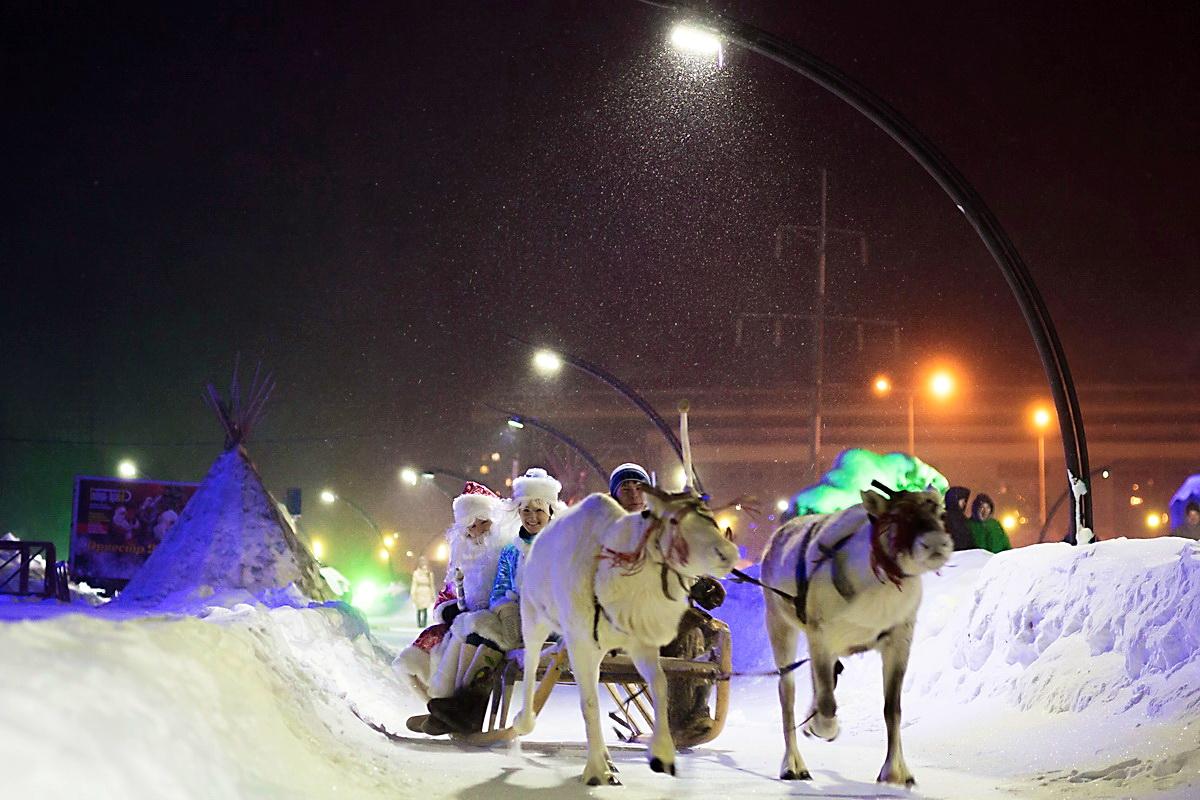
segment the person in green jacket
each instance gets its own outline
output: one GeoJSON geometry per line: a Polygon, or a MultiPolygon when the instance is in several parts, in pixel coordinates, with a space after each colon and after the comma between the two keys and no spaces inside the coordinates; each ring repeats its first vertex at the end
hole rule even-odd
{"type": "Polygon", "coordinates": [[[968,528],[978,547],[993,553],[997,553],[1011,549],[1011,543],[1001,524],[992,516],[994,510],[994,503],[988,495],[980,493],[973,500],[971,517],[967,522],[968,528]]]}

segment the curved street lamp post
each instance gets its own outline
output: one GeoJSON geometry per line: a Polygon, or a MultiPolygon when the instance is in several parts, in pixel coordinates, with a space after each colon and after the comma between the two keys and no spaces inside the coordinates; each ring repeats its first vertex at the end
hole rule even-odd
{"type": "Polygon", "coordinates": [[[536,418],[514,412],[504,410],[489,404],[483,404],[488,408],[506,417],[510,423],[515,422],[519,424],[513,428],[529,425],[546,433],[566,445],[583,458],[599,477],[602,483],[607,484],[608,476],[596,458],[571,437],[560,430],[536,418]]]}
{"type": "MultiPolygon", "coordinates": [[[[567,363],[579,370],[604,383],[624,397],[646,415],[667,441],[681,462],[683,462],[683,452],[681,443],[672,429],[650,404],[635,391],[603,368],[561,350],[556,350],[554,354],[567,363]]],[[[702,482],[693,465],[692,473],[696,483],[695,488],[701,495],[705,494],[702,482]]],[[[526,340],[510,335],[508,340],[534,349],[534,345],[526,340]]]]}
{"type": "Polygon", "coordinates": [[[1071,534],[1092,528],[1092,497],[1087,488],[1091,478],[1082,415],[1067,360],[1049,312],[1026,265],[1003,227],[968,181],[957,169],[920,131],[883,100],[844,73],[795,44],[743,22],[719,14],[696,10],[677,0],[637,0],[642,3],[672,12],[683,22],[706,30],[766,57],[806,77],[837,96],[883,130],[915,159],[937,182],[973,226],[1012,290],[1036,345],[1056,405],[1068,474],[1068,485],[1081,485],[1082,496],[1071,507],[1071,534]]]}

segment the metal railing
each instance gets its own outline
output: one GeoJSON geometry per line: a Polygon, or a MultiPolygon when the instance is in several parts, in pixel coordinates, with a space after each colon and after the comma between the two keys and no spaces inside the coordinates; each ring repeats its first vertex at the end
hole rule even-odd
{"type": "Polygon", "coordinates": [[[20,596],[39,596],[70,601],[65,564],[57,562],[55,543],[42,541],[5,541],[0,541],[0,594],[20,596]],[[44,566],[40,580],[31,570],[35,560],[41,555],[44,566]]]}

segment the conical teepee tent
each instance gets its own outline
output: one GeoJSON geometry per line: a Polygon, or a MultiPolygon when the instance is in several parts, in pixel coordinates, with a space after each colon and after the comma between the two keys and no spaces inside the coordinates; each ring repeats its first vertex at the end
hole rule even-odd
{"type": "Polygon", "coordinates": [[[320,574],[317,563],[265,487],[243,444],[274,386],[269,376],[261,381],[256,370],[247,404],[242,406],[236,365],[228,403],[223,402],[211,382],[206,386],[205,399],[216,414],[226,434],[225,450],[215,461],[175,525],[119,596],[120,602],[159,603],[168,597],[200,599],[226,590],[243,590],[252,593],[294,585],[303,595],[318,601],[336,597],[320,574]]]}

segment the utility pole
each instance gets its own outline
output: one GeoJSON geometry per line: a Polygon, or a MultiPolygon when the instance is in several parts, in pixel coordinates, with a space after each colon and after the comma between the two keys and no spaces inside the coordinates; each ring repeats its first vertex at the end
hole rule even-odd
{"type": "Polygon", "coordinates": [[[820,475],[820,462],[823,404],[825,316],[826,271],[827,209],[827,170],[822,167],[820,175],[820,223],[817,237],[818,259],[818,269],[816,315],[816,345],[814,379],[812,458],[814,475],[820,475]]]}

